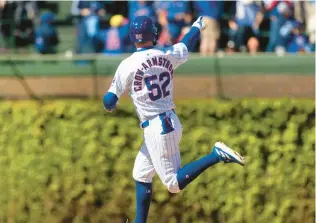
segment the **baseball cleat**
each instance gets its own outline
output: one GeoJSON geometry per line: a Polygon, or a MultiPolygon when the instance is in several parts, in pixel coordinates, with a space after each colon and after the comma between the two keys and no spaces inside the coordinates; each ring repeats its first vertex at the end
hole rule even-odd
{"type": "Polygon", "coordinates": [[[233,150],[221,142],[216,142],[214,148],[213,148],[219,157],[221,161],[222,161],[225,163],[229,163],[234,162],[239,164],[244,167],[245,163],[244,157],[243,157],[237,152],[233,150]]]}

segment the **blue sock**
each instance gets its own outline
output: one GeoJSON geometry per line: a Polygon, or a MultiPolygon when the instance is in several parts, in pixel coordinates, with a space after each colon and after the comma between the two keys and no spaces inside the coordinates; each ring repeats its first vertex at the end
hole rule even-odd
{"type": "Polygon", "coordinates": [[[219,162],[220,160],[217,154],[216,153],[213,149],[212,153],[198,160],[192,162],[188,164],[179,170],[177,174],[177,179],[179,186],[180,190],[184,189],[187,185],[195,179],[203,172],[209,167],[219,162]]]}
{"type": "Polygon", "coordinates": [[[140,182],[136,181],[136,215],[134,223],[146,223],[150,205],[152,196],[152,183],[148,183],[140,182]]]}

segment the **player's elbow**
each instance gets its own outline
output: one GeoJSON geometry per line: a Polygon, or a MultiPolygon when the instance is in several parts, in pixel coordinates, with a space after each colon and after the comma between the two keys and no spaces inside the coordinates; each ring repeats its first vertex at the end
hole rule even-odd
{"type": "Polygon", "coordinates": [[[118,98],[115,94],[111,92],[107,92],[107,94],[105,94],[103,98],[103,102],[104,108],[109,109],[114,109],[118,100],[118,98]]]}

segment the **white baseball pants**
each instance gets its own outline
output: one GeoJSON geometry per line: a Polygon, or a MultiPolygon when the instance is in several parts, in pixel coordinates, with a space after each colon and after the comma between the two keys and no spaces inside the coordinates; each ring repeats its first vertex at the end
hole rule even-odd
{"type": "Polygon", "coordinates": [[[172,193],[177,193],[180,191],[176,176],[178,171],[181,167],[181,163],[179,145],[182,135],[182,126],[176,114],[172,111],[168,111],[165,118],[169,117],[169,120],[163,119],[163,121],[159,115],[149,121],[149,125],[144,130],[144,142],[136,158],[133,170],[133,178],[137,181],[142,182],[151,183],[153,176],[157,173],[162,182],[168,189],[172,193]],[[163,134],[164,130],[162,122],[168,122],[174,130],[166,134],[163,134]]]}

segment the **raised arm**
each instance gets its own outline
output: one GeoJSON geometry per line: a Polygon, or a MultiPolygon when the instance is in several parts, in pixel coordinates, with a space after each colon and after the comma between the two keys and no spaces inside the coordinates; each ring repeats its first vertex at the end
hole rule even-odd
{"type": "Polygon", "coordinates": [[[204,30],[206,26],[204,22],[202,21],[202,17],[199,17],[193,24],[189,32],[184,36],[180,42],[171,46],[167,48],[166,49],[166,55],[170,55],[173,58],[174,62],[174,66],[173,68],[175,69],[186,62],[189,54],[188,51],[194,48],[198,39],[200,38],[200,31],[204,30]]]}
{"type": "Polygon", "coordinates": [[[197,41],[200,37],[200,32],[206,28],[206,26],[202,19],[202,16],[200,16],[193,24],[189,32],[186,34],[184,36],[180,42],[184,43],[187,46],[188,50],[192,50],[195,46],[197,42],[197,41]]]}

